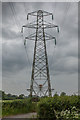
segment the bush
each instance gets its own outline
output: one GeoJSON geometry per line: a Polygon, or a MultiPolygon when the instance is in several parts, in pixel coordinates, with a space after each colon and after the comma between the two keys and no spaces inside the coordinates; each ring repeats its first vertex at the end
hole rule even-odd
{"type": "Polygon", "coordinates": [[[33,112],[34,110],[35,108],[36,110],[36,103],[32,103],[31,99],[27,98],[27,99],[22,100],[24,99],[20,100],[7,100],[9,101],[6,100],[2,102],[2,116],[6,116],[11,115],[24,113],[33,112]],[[35,106],[35,107],[34,108],[34,106],[35,106]]]}
{"type": "Polygon", "coordinates": [[[74,120],[79,120],[76,118],[80,116],[80,97],[78,98],[79,97],[75,95],[73,96],[55,96],[51,98],[52,97],[44,98],[40,99],[40,100],[37,107],[38,107],[38,112],[37,110],[38,114],[38,117],[41,118],[46,118],[50,119],[48,118],[53,118],[55,120],[55,119],[60,120],[67,120],[65,119],[69,120],[73,120],[74,117],[74,120]],[[75,111],[74,109],[75,107],[75,111]]]}
{"type": "Polygon", "coordinates": [[[47,118],[49,120],[51,118],[55,120],[56,120],[56,114],[55,116],[54,106],[52,106],[51,99],[47,99],[45,98],[41,100],[38,104],[38,108],[37,115],[38,113],[38,118],[47,118]]]}

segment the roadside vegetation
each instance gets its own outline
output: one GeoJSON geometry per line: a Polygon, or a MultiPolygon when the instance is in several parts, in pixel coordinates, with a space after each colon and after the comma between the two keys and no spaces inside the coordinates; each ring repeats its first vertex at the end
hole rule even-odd
{"type": "Polygon", "coordinates": [[[37,113],[39,118],[49,118],[47,119],[53,118],[55,120],[80,120],[80,97],[75,95],[73,96],[56,96],[49,98],[51,97],[42,98],[38,103],[38,108],[37,113]]]}
{"type": "Polygon", "coordinates": [[[2,103],[2,115],[3,117],[6,116],[20,114],[32,112],[36,112],[36,103],[31,101],[31,98],[26,98],[28,99],[24,99],[12,100],[4,100],[2,103]]]}
{"type": "Polygon", "coordinates": [[[13,98],[11,94],[11,99],[8,95],[8,97],[6,97],[6,95],[2,93],[2,97],[4,95],[2,102],[2,115],[3,117],[11,115],[22,114],[28,113],[31,112],[37,112],[37,119],[42,118],[43,120],[43,118],[48,120],[52,118],[52,119],[57,120],[80,120],[80,96],[75,95],[69,96],[67,96],[63,91],[60,96],[56,93],[53,97],[46,97],[46,96],[41,98],[33,96],[31,99],[28,95],[28,97],[23,96],[25,95],[16,96],[16,99],[12,99],[13,98]],[[9,100],[8,98],[9,97],[9,100]]]}

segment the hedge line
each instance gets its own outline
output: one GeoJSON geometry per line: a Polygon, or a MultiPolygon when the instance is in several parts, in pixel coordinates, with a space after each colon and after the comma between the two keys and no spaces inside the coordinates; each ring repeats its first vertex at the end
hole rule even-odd
{"type": "Polygon", "coordinates": [[[38,104],[38,117],[41,118],[52,118],[57,119],[55,118],[56,114],[55,115],[56,111],[59,112],[63,111],[68,110],[71,112],[71,111],[74,106],[80,111],[80,97],[76,96],[56,96],[51,98],[49,97],[50,98],[45,98],[41,99],[39,103],[38,104]]]}
{"type": "Polygon", "coordinates": [[[10,115],[19,114],[25,113],[32,112],[36,110],[36,103],[32,103],[31,99],[26,99],[22,100],[16,100],[8,101],[4,102],[6,101],[2,102],[2,116],[6,116],[10,115]]]}

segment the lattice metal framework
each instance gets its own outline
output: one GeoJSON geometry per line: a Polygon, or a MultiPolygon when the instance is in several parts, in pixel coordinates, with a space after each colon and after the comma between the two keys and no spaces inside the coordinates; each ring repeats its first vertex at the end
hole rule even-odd
{"type": "Polygon", "coordinates": [[[45,29],[50,28],[54,28],[56,27],[59,33],[59,29],[58,26],[50,23],[48,23],[42,19],[44,19],[44,16],[52,16],[52,20],[53,18],[53,14],[42,10],[39,10],[34,12],[28,13],[27,17],[27,21],[29,16],[29,15],[36,16],[37,18],[37,20],[32,23],[26,24],[28,25],[23,25],[22,27],[22,31],[23,33],[23,28],[25,27],[29,28],[33,28],[36,29],[36,32],[26,37],[25,38],[25,39],[34,40],[35,42],[34,53],[33,62],[32,71],[31,80],[31,84],[30,89],[27,90],[30,90],[30,96],[34,95],[39,96],[47,96],[45,95],[51,96],[52,94],[51,92],[52,88],[51,90],[50,78],[48,65],[48,61],[46,47],[46,40],[49,40],[54,39],[55,41],[55,46],[56,44],[56,38],[52,36],[47,33],[45,33],[45,29]]]}

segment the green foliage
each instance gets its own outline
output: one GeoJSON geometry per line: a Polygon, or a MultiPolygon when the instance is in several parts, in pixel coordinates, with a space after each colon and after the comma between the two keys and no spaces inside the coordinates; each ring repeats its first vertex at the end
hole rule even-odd
{"type": "Polygon", "coordinates": [[[12,100],[19,99],[23,99],[27,97],[23,94],[19,95],[20,96],[9,94],[11,93],[7,94],[3,91],[0,90],[0,99],[5,100],[12,100]]]}
{"type": "Polygon", "coordinates": [[[2,95],[2,98],[0,99],[5,100],[10,100],[19,99],[19,97],[17,95],[7,94],[3,91],[1,91],[2,95]]]}
{"type": "Polygon", "coordinates": [[[0,119],[2,116],[2,101],[0,99],[0,119]]]}
{"type": "Polygon", "coordinates": [[[60,96],[56,96],[55,94],[55,96],[51,98],[51,97],[46,98],[42,98],[38,104],[38,117],[41,118],[51,118],[55,117],[55,114],[57,119],[58,120],[67,120],[65,119],[70,120],[74,120],[78,119],[79,120],[78,118],[80,118],[80,97],[76,96],[77,95],[69,96],[62,95],[60,96]]]}
{"type": "Polygon", "coordinates": [[[59,96],[57,92],[54,94],[54,97],[59,96]]]}
{"type": "Polygon", "coordinates": [[[32,112],[36,110],[36,103],[32,103],[31,99],[29,98],[25,99],[19,100],[4,100],[2,103],[2,116],[6,116],[10,115],[19,114],[25,113],[32,112]],[[34,106],[35,106],[35,107],[34,108],[34,106]]]}
{"type": "Polygon", "coordinates": [[[49,98],[50,99],[46,98],[43,98],[38,104],[38,117],[41,118],[47,118],[49,120],[51,118],[56,120],[56,116],[54,111],[54,107],[52,103],[51,105],[51,99],[49,98]]]}
{"type": "Polygon", "coordinates": [[[52,104],[54,105],[54,109],[60,111],[68,109],[72,110],[70,109],[74,106],[78,107],[79,101],[77,96],[56,96],[52,98],[52,104]]]}
{"type": "Polygon", "coordinates": [[[22,99],[24,98],[24,94],[20,94],[22,95],[18,95],[20,96],[17,98],[22,99]]]}
{"type": "MultiPolygon", "coordinates": [[[[3,100],[2,105],[2,115],[5,116],[17,114],[19,114],[31,112],[37,112],[38,118],[45,118],[43,119],[47,118],[47,120],[51,119],[51,118],[55,120],[80,120],[80,96],[72,95],[73,96],[61,95],[60,96],[56,94],[56,95],[53,96],[55,97],[47,97],[47,96],[40,98],[32,97],[32,99],[30,98],[23,99],[9,100],[3,100]]],[[[8,97],[12,95],[8,94],[8,97]]]]}
{"type": "Polygon", "coordinates": [[[0,89],[0,101],[2,98],[2,91],[0,89]]]}
{"type": "Polygon", "coordinates": [[[63,92],[59,95],[62,96],[66,96],[66,94],[67,93],[63,92]]]}

